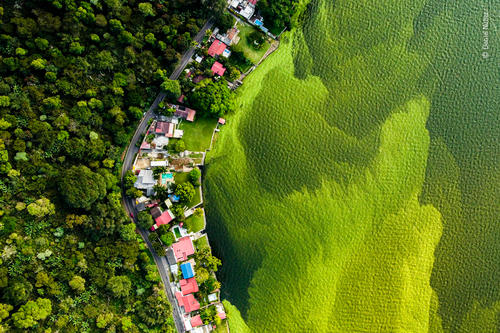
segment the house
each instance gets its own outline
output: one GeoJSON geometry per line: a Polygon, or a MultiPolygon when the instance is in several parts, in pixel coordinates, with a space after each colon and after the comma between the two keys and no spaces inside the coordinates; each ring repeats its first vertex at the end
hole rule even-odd
{"type": "Polygon", "coordinates": [[[151,149],[151,147],[150,143],[146,142],[148,141],[143,141],[140,147],[141,150],[147,150],[151,149]]]}
{"type": "Polygon", "coordinates": [[[146,195],[149,196],[153,194],[154,193],[153,186],[154,186],[156,182],[154,179],[153,175],[153,171],[149,169],[142,169],[144,170],[140,170],[139,174],[135,183],[134,182],[134,187],[140,190],[144,190],[146,191],[146,195]]]}
{"type": "Polygon", "coordinates": [[[195,117],[196,111],[192,109],[186,107],[178,106],[174,114],[175,116],[186,119],[188,121],[193,122],[195,117]]]}
{"type": "Polygon", "coordinates": [[[164,211],[159,217],[155,218],[156,226],[156,228],[155,229],[162,225],[170,223],[175,217],[173,213],[169,210],[164,211]]]}
{"type": "Polygon", "coordinates": [[[220,63],[216,61],[211,68],[212,72],[217,75],[222,76],[223,76],[226,70],[226,68],[220,63]]]}
{"type": "Polygon", "coordinates": [[[191,318],[190,321],[191,326],[194,327],[202,326],[203,324],[203,322],[200,315],[198,315],[196,316],[191,318]]]}
{"type": "Polygon", "coordinates": [[[179,281],[182,294],[182,295],[186,295],[198,292],[199,290],[199,288],[195,278],[194,277],[187,279],[183,279],[179,281]]]}
{"type": "Polygon", "coordinates": [[[225,49],[222,54],[223,57],[228,58],[230,57],[231,53],[232,52],[228,49],[225,49]]]}
{"type": "Polygon", "coordinates": [[[224,125],[226,122],[227,121],[223,118],[219,118],[218,121],[219,124],[224,125]]]}
{"type": "Polygon", "coordinates": [[[183,93],[177,100],[178,101],[176,102],[183,103],[185,96],[183,93]]]}
{"type": "Polygon", "coordinates": [[[183,307],[185,312],[188,313],[195,311],[200,309],[200,305],[198,301],[195,298],[193,294],[189,294],[185,296],[183,296],[181,292],[176,292],[175,296],[180,307],[183,307]]]}
{"type": "Polygon", "coordinates": [[[193,255],[195,251],[194,248],[191,238],[188,236],[182,238],[177,242],[172,245],[172,249],[177,262],[179,262],[187,260],[188,256],[193,255]]]}
{"type": "Polygon", "coordinates": [[[194,277],[194,271],[191,263],[189,262],[187,262],[180,265],[180,266],[183,276],[184,279],[188,279],[194,277]]]}
{"type": "Polygon", "coordinates": [[[158,218],[162,213],[160,208],[158,207],[154,207],[152,208],[151,208],[150,212],[153,218],[154,219],[158,218]]]}
{"type": "Polygon", "coordinates": [[[228,46],[232,45],[233,44],[237,44],[239,41],[239,36],[238,38],[239,30],[235,27],[229,29],[226,33],[222,34],[217,34],[216,38],[223,42],[228,46]]]}
{"type": "Polygon", "coordinates": [[[225,44],[221,41],[217,39],[216,39],[211,45],[208,50],[208,55],[214,57],[217,55],[221,55],[224,51],[226,48],[226,44],[225,44]]]}
{"type": "Polygon", "coordinates": [[[210,302],[214,302],[218,300],[217,293],[211,293],[213,294],[209,294],[208,297],[208,301],[210,302]]]}
{"type": "Polygon", "coordinates": [[[203,59],[203,57],[198,55],[195,57],[195,61],[198,63],[201,63],[203,59]]]}
{"type": "Polygon", "coordinates": [[[216,305],[217,312],[218,312],[217,314],[221,320],[225,319],[226,318],[226,314],[224,309],[224,305],[223,307],[222,303],[220,303],[216,305]]]}
{"type": "Polygon", "coordinates": [[[174,124],[170,122],[157,121],[155,131],[158,134],[165,134],[166,137],[173,137],[174,129],[174,124]]]}

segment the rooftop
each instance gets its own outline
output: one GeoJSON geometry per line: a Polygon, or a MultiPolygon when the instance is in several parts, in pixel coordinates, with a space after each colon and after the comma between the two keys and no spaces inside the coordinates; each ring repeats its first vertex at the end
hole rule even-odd
{"type": "Polygon", "coordinates": [[[177,262],[187,260],[188,256],[192,255],[195,251],[190,237],[188,236],[182,238],[177,242],[172,245],[172,248],[177,262]]]}
{"type": "Polygon", "coordinates": [[[134,187],[138,188],[139,189],[147,189],[148,187],[152,187],[155,183],[155,181],[153,177],[153,172],[152,170],[142,169],[144,170],[140,170],[139,174],[135,183],[134,182],[134,187]]]}
{"type": "Polygon", "coordinates": [[[179,304],[179,306],[184,307],[185,312],[188,313],[200,309],[200,305],[199,303],[192,294],[188,294],[187,296],[183,296],[181,292],[176,292],[175,296],[179,304]]]}
{"type": "Polygon", "coordinates": [[[180,265],[184,279],[188,279],[194,277],[194,272],[191,263],[187,262],[180,265]]]}
{"type": "Polygon", "coordinates": [[[150,212],[153,218],[155,219],[160,216],[161,216],[162,213],[160,208],[158,207],[155,207],[151,208],[150,212]]]}
{"type": "Polygon", "coordinates": [[[191,318],[190,323],[192,327],[195,327],[203,325],[203,322],[200,316],[201,315],[197,315],[197,316],[191,318]]]}
{"type": "Polygon", "coordinates": [[[198,285],[195,278],[193,276],[192,278],[180,280],[180,284],[181,290],[183,295],[187,295],[193,293],[195,293],[199,291],[198,285]]]}
{"type": "Polygon", "coordinates": [[[222,64],[216,61],[212,66],[211,69],[213,73],[219,75],[219,76],[223,76],[226,70],[222,64]]]}
{"type": "Polygon", "coordinates": [[[156,125],[155,133],[163,133],[168,137],[172,137],[173,135],[174,128],[174,124],[169,122],[158,121],[156,125]]]}
{"type": "Polygon", "coordinates": [[[213,57],[216,55],[221,55],[225,49],[226,47],[226,45],[221,41],[217,39],[211,44],[211,45],[208,50],[208,55],[212,56],[213,57]]]}
{"type": "Polygon", "coordinates": [[[191,122],[195,120],[194,119],[196,112],[195,110],[186,107],[182,107],[182,106],[178,108],[177,109],[174,114],[179,117],[181,117],[191,122]]]}
{"type": "Polygon", "coordinates": [[[155,223],[156,221],[157,226],[170,223],[175,217],[171,211],[169,210],[164,211],[159,217],[155,218],[155,223]]]}

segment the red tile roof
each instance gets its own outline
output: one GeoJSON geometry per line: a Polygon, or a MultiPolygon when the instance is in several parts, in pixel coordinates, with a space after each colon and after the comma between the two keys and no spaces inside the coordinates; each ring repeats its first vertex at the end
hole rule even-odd
{"type": "Polygon", "coordinates": [[[176,292],[175,296],[180,306],[184,307],[185,312],[188,313],[193,312],[191,311],[199,310],[200,306],[199,302],[196,300],[192,294],[190,294],[186,296],[182,296],[181,292],[176,292]]]}
{"type": "Polygon", "coordinates": [[[167,210],[163,212],[159,217],[155,218],[155,223],[156,221],[157,226],[170,223],[175,217],[170,210],[167,210]]]}
{"type": "Polygon", "coordinates": [[[219,313],[217,314],[221,320],[225,319],[226,317],[226,313],[224,312],[219,313]]]}
{"type": "Polygon", "coordinates": [[[169,122],[164,122],[160,121],[156,123],[156,128],[155,132],[158,133],[164,133],[166,137],[171,137],[173,136],[174,126],[173,124],[169,122]]]}
{"type": "Polygon", "coordinates": [[[200,316],[201,315],[197,315],[197,316],[191,318],[190,321],[191,326],[194,327],[202,326],[203,324],[203,322],[200,316]]]}
{"type": "Polygon", "coordinates": [[[216,55],[221,55],[225,49],[226,47],[226,45],[222,42],[221,41],[216,39],[211,45],[208,50],[208,55],[209,55],[213,57],[216,55]]]}
{"type": "Polygon", "coordinates": [[[226,70],[226,68],[224,68],[222,64],[216,61],[211,68],[211,69],[214,74],[220,75],[218,76],[223,76],[226,70]]]}
{"type": "MultiPolygon", "coordinates": [[[[183,109],[178,109],[175,111],[175,115],[179,117],[185,118],[186,120],[191,122],[194,121],[194,116],[195,118],[196,111],[187,107],[183,109]]],[[[181,107],[178,108],[182,108],[182,105],[181,107]]]]}
{"type": "Polygon", "coordinates": [[[224,118],[219,118],[218,121],[219,124],[224,125],[226,121],[224,118]]]}
{"type": "Polygon", "coordinates": [[[182,103],[185,97],[185,95],[183,94],[176,100],[180,103],[182,103]]]}
{"type": "Polygon", "coordinates": [[[193,244],[189,236],[187,236],[182,238],[177,242],[172,245],[172,248],[177,262],[187,260],[187,257],[193,254],[194,254],[195,250],[194,249],[193,244]]]}
{"type": "Polygon", "coordinates": [[[199,288],[195,278],[193,276],[192,278],[180,280],[180,284],[181,290],[183,295],[185,295],[197,292],[199,291],[199,288]]]}
{"type": "Polygon", "coordinates": [[[259,1],[257,0],[248,0],[249,2],[250,3],[254,5],[257,5],[255,4],[259,1]]]}

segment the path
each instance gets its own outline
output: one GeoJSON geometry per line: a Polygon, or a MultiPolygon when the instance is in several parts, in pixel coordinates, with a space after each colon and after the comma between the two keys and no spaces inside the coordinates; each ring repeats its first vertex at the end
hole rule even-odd
{"type": "MultiPolygon", "coordinates": [[[[168,264],[164,256],[158,256],[155,252],[148,238],[148,231],[143,229],[137,228],[148,247],[155,262],[164,285],[167,296],[172,306],[173,316],[176,328],[178,332],[185,332],[185,328],[183,323],[182,314],[176,302],[170,286],[169,271],[168,264]]],[[[154,115],[154,111],[160,102],[165,98],[165,94],[160,92],[141,120],[130,142],[125,156],[123,162],[121,176],[122,180],[126,171],[131,169],[134,158],[140,149],[135,145],[141,136],[146,130],[149,121],[154,115]]],[[[181,59],[179,64],[169,78],[175,81],[179,77],[195,52],[196,47],[192,45],[185,53],[181,59]]],[[[128,215],[133,214],[135,223],[137,216],[134,200],[127,197],[123,194],[123,203],[128,215]]],[[[214,21],[211,17],[205,24],[198,34],[195,36],[194,40],[200,43],[203,39],[207,30],[212,28],[214,21]]]]}

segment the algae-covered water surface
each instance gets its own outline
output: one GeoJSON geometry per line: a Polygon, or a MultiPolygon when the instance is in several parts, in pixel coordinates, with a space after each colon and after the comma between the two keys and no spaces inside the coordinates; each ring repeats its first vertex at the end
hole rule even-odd
{"type": "Polygon", "coordinates": [[[232,332],[497,332],[500,328],[500,195],[500,146],[498,46],[498,1],[470,1],[454,2],[430,0],[337,1],[311,0],[299,17],[297,27],[282,36],[279,49],[251,74],[237,93],[238,111],[228,119],[208,160],[205,180],[209,237],[216,253],[224,260],[220,275],[232,332]]]}

